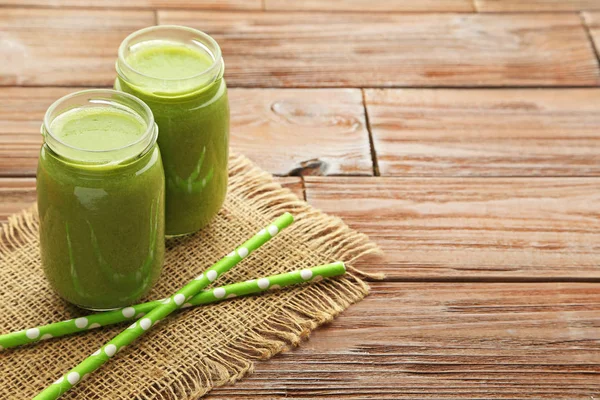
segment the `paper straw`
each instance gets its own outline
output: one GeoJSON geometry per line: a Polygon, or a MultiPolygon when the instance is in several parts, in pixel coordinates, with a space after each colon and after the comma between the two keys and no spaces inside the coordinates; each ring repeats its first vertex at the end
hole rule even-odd
{"type": "Polygon", "coordinates": [[[242,245],[209,268],[203,273],[176,292],[167,299],[99,349],[36,396],[33,400],[55,400],[80,382],[88,375],[97,370],[119,351],[137,339],[163,319],[182,306],[220,276],[228,271],[240,261],[269,240],[279,232],[293,222],[293,216],[289,213],[285,213],[242,245]]]}
{"type": "MultiPolygon", "coordinates": [[[[139,318],[159,306],[165,299],[140,304],[117,310],[89,315],[78,319],[59,322],[3,335],[0,335],[0,349],[6,349],[37,342],[47,339],[60,337],[92,329],[124,322],[131,320],[136,316],[139,318]]],[[[272,290],[311,281],[318,281],[325,278],[343,275],[346,271],[343,261],[334,263],[300,270],[232,284],[202,292],[195,296],[181,307],[184,308],[214,303],[233,298],[262,292],[268,290],[272,290]]]]}

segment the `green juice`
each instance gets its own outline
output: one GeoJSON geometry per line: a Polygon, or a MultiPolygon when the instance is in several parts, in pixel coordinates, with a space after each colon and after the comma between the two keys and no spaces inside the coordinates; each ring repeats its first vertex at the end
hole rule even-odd
{"type": "Polygon", "coordinates": [[[171,43],[167,41],[156,41],[130,54],[126,60],[131,67],[140,73],[157,79],[178,81],[182,78],[190,77],[196,75],[199,71],[203,71],[209,68],[214,61],[208,53],[203,52],[187,47],[171,43]]]}
{"type": "Polygon", "coordinates": [[[199,31],[178,27],[155,27],[132,34],[121,46],[117,68],[119,74],[114,88],[129,93],[144,101],[152,110],[159,129],[158,143],[161,151],[165,171],[166,187],[166,235],[181,235],[195,232],[208,224],[222,206],[226,194],[228,173],[229,109],[226,84],[222,77],[223,69],[219,48],[213,41],[203,46],[197,46],[199,41],[206,40],[204,36],[191,41],[184,37],[187,33],[193,36],[199,31]],[[151,35],[138,38],[138,34],[145,31],[151,35]]]}
{"type": "Polygon", "coordinates": [[[50,284],[62,297],[78,306],[91,309],[110,309],[133,304],[153,286],[160,274],[164,257],[164,179],[160,153],[155,143],[156,133],[140,115],[125,107],[101,106],[68,107],[43,126],[45,142],[41,150],[37,178],[38,206],[40,217],[40,242],[42,265],[50,284]],[[154,131],[154,141],[148,134],[154,131]]]}
{"type": "MultiPolygon", "coordinates": [[[[121,148],[137,141],[143,135],[147,128],[142,118],[131,113],[116,108],[104,107],[72,109],[57,117],[52,123],[50,128],[59,140],[68,145],[79,149],[93,151],[106,151],[115,148],[121,148]]],[[[84,157],[88,160],[94,155],[84,157]]]]}

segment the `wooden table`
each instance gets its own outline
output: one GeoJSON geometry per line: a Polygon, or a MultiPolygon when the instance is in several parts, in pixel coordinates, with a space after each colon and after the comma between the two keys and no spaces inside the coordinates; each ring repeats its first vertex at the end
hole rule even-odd
{"type": "Polygon", "coordinates": [[[387,252],[384,260],[367,259],[359,266],[367,271],[388,273],[384,281],[372,283],[372,295],[317,332],[302,347],[258,364],[255,373],[237,384],[212,391],[210,399],[257,398],[597,398],[600,394],[600,111],[600,0],[170,0],[0,0],[0,211],[1,219],[35,201],[34,177],[40,141],[39,128],[43,112],[53,100],[80,87],[111,86],[118,43],[130,32],[155,23],[192,25],[213,35],[222,46],[231,94],[233,151],[243,152],[314,206],[343,217],[348,224],[370,235],[387,252]]]}

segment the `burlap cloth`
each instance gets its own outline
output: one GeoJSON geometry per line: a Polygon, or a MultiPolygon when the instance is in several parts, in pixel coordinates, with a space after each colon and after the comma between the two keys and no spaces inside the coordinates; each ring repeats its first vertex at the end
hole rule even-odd
{"type": "MultiPolygon", "coordinates": [[[[268,293],[180,311],[132,345],[63,397],[67,399],[104,400],[157,399],[181,400],[199,398],[214,387],[234,382],[252,370],[255,360],[269,358],[290,346],[297,345],[316,327],[328,321],[368,293],[368,288],[351,264],[360,257],[379,251],[366,236],[350,229],[341,220],[318,211],[273,181],[271,176],[240,155],[230,158],[230,176],[229,191],[224,207],[209,227],[192,236],[168,241],[165,267],[160,281],[150,294],[149,299],[164,298],[222,257],[284,211],[291,211],[297,219],[293,225],[253,254],[214,284],[220,285],[341,260],[346,261],[350,273],[342,277],[268,293]]],[[[41,270],[38,247],[38,220],[35,208],[9,218],[9,222],[0,228],[0,334],[79,316],[86,313],[62,301],[48,286],[41,270]]],[[[123,324],[0,352],[0,400],[24,400],[32,397],[123,329],[123,324]]]]}

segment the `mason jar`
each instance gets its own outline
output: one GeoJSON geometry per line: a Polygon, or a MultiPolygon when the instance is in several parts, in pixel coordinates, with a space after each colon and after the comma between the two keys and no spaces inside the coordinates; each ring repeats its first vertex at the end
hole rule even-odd
{"type": "Polygon", "coordinates": [[[228,173],[229,109],[226,84],[223,78],[224,66],[219,46],[213,38],[198,30],[180,26],[155,26],[135,32],[126,38],[120,46],[116,66],[117,75],[115,89],[132,94],[144,101],[152,110],[159,129],[158,143],[161,151],[165,171],[166,185],[166,234],[172,236],[188,234],[199,230],[209,223],[222,206],[226,194],[228,173]]]}
{"type": "Polygon", "coordinates": [[[61,297],[80,307],[96,310],[112,309],[133,304],[149,291],[159,278],[163,263],[165,250],[164,237],[164,174],[159,149],[156,144],[158,132],[151,110],[142,101],[126,93],[102,89],[81,91],[66,96],[53,103],[46,112],[41,130],[44,142],[40,153],[37,175],[37,199],[40,221],[40,246],[42,266],[51,286],[61,297]]]}

